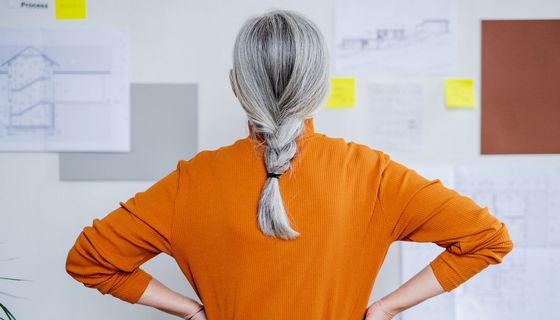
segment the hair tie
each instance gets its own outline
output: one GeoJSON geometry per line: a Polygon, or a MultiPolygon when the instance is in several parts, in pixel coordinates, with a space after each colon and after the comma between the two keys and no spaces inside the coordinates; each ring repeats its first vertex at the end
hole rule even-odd
{"type": "Polygon", "coordinates": [[[267,178],[274,178],[278,179],[281,174],[271,173],[267,173],[267,178]]]}

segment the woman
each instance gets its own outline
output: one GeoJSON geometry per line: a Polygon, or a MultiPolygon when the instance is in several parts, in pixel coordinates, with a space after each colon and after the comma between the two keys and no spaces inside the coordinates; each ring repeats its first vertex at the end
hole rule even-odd
{"type": "Polygon", "coordinates": [[[398,313],[440,293],[449,292],[491,264],[500,263],[513,246],[505,225],[471,200],[443,186],[439,180],[429,180],[393,160],[384,152],[338,138],[329,137],[314,130],[313,117],[321,106],[328,89],[328,55],[324,40],[316,26],[301,15],[287,11],[273,11],[246,21],[236,39],[230,76],[233,91],[248,116],[249,135],[217,150],[205,150],[188,160],[179,160],[175,170],[145,191],[137,193],[101,220],[96,219],[81,232],[67,256],[66,269],[71,276],[85,285],[128,302],[151,306],[186,319],[267,319],[325,320],[330,319],[390,319],[398,313]],[[434,242],[446,250],[400,288],[368,307],[368,301],[375,279],[390,245],[395,241],[434,242]],[[162,251],[173,257],[192,286],[202,304],[172,291],[139,267],[162,251]]]}

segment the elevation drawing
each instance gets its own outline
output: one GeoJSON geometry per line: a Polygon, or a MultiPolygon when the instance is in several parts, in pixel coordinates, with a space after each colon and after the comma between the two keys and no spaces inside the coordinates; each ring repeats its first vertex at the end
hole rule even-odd
{"type": "Polygon", "coordinates": [[[455,63],[457,52],[457,45],[454,27],[456,12],[456,5],[454,0],[428,0],[422,1],[400,0],[389,1],[373,0],[338,0],[335,19],[335,71],[340,74],[366,75],[370,76],[383,75],[439,75],[451,72],[455,69],[455,63]]]}
{"type": "Polygon", "coordinates": [[[129,123],[129,99],[127,41],[124,35],[114,31],[39,29],[0,29],[0,151],[126,151],[130,150],[129,123]]]}

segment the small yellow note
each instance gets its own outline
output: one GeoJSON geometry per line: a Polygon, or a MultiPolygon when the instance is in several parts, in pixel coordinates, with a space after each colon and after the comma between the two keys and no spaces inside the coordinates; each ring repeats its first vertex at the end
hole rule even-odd
{"type": "Polygon", "coordinates": [[[475,99],[473,89],[473,80],[469,79],[448,79],[444,81],[445,99],[445,103],[448,108],[475,108],[475,99]]]}
{"type": "Polygon", "coordinates": [[[342,108],[353,108],[355,105],[355,78],[331,78],[331,90],[330,95],[326,103],[327,108],[331,109],[342,108]]]}
{"type": "Polygon", "coordinates": [[[86,19],[86,0],[55,0],[55,13],[56,19],[86,19]]]}

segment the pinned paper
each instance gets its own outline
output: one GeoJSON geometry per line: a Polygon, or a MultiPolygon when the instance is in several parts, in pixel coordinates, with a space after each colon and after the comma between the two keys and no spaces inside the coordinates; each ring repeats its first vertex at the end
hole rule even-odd
{"type": "Polygon", "coordinates": [[[335,109],[336,108],[353,108],[355,105],[355,78],[331,78],[331,92],[326,104],[327,108],[335,109]]]}
{"type": "Polygon", "coordinates": [[[86,0],[55,0],[55,13],[56,19],[86,19],[86,0]]]}
{"type": "Polygon", "coordinates": [[[445,103],[448,108],[475,108],[475,101],[473,89],[473,80],[469,79],[449,79],[444,81],[445,99],[445,103]]]}

